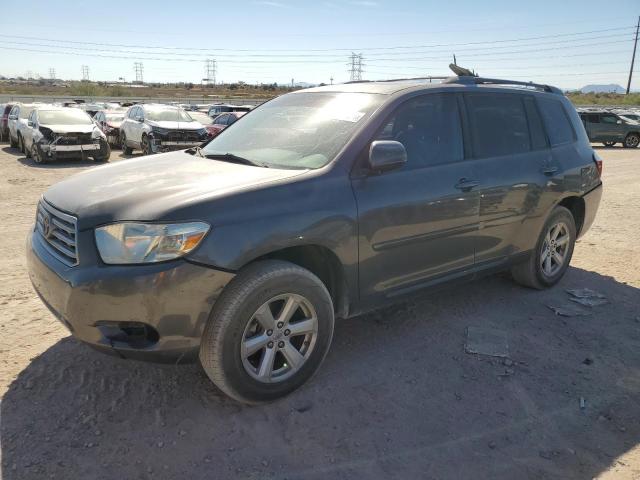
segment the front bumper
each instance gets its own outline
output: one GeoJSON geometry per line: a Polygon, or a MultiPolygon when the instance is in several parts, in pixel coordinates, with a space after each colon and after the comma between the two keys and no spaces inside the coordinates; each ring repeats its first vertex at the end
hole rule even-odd
{"type": "Polygon", "coordinates": [[[233,274],[179,260],[157,264],[125,266],[106,266],[99,261],[91,232],[79,232],[80,264],[75,267],[67,267],[49,253],[40,234],[32,230],[27,238],[27,259],[29,275],[35,290],[52,313],[80,340],[100,350],[127,358],[167,362],[192,360],[196,358],[203,330],[215,301],[227,283],[233,278],[233,274]]]}
{"type": "Polygon", "coordinates": [[[105,150],[105,145],[102,144],[107,141],[97,140],[88,143],[73,145],[59,145],[56,143],[39,143],[38,146],[43,157],[47,159],[76,158],[76,157],[95,156],[100,154],[105,150]]]}

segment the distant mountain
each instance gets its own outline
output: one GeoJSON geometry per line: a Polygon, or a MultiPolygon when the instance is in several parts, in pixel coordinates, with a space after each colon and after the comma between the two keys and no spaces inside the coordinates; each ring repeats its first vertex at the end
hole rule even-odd
{"type": "Polygon", "coordinates": [[[609,84],[603,85],[595,84],[591,84],[585,86],[580,89],[581,93],[615,93],[622,94],[627,91],[621,86],[617,84],[609,84]]]}

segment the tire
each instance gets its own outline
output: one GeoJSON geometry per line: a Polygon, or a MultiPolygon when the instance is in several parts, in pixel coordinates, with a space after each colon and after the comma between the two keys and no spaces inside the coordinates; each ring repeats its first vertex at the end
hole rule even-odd
{"type": "Polygon", "coordinates": [[[540,234],[534,250],[527,261],[512,267],[511,272],[515,281],[524,286],[537,289],[543,289],[551,287],[560,281],[569,266],[573,252],[576,238],[576,229],[574,217],[569,210],[561,206],[557,206],[550,214],[540,234]],[[562,247],[557,245],[553,239],[553,243],[547,249],[547,234],[554,234],[554,226],[563,225],[565,229],[559,233],[557,238],[563,238],[566,233],[568,237],[565,250],[561,251],[562,247]],[[555,254],[551,253],[552,249],[560,253],[563,259],[559,266],[555,254]],[[548,261],[550,266],[553,267],[553,262],[556,262],[555,268],[551,268],[546,271],[546,257],[551,257],[548,261]]]}
{"type": "Polygon", "coordinates": [[[21,135],[19,133],[18,136],[18,148],[20,151],[21,152],[26,155],[26,153],[23,139],[21,135]]]}
{"type": "Polygon", "coordinates": [[[334,312],[332,300],[325,286],[313,273],[292,263],[276,260],[258,261],[246,267],[228,284],[216,302],[203,334],[199,356],[203,368],[213,383],[229,396],[243,403],[256,404],[272,401],[287,395],[303,385],[318,369],[330,347],[334,326],[334,312]],[[246,354],[247,338],[260,340],[261,347],[252,357],[246,354]],[[290,300],[300,302],[289,323],[282,312],[290,300]],[[263,364],[268,355],[274,359],[268,375],[259,380],[263,364]],[[292,345],[301,356],[293,355],[297,360],[287,360],[292,345]],[[315,316],[315,332],[295,335],[294,331],[308,332],[315,316]],[[258,314],[266,311],[277,312],[266,316],[258,314]],[[274,325],[273,330],[264,329],[265,324],[274,325]],[[285,320],[282,325],[279,321],[280,315],[285,320]]]}
{"type": "Polygon", "coordinates": [[[111,148],[107,141],[103,141],[105,142],[101,142],[100,149],[100,153],[97,155],[93,157],[93,161],[101,163],[102,162],[106,162],[110,159],[111,149],[111,148]]]}
{"type": "Polygon", "coordinates": [[[123,131],[120,136],[121,145],[121,149],[124,155],[131,155],[133,151],[133,149],[127,146],[126,141],[126,137],[124,133],[123,131]]]}
{"type": "Polygon", "coordinates": [[[47,163],[47,159],[46,158],[42,153],[35,142],[34,142],[32,146],[31,152],[31,156],[34,161],[35,164],[41,165],[47,163]]]}
{"type": "Polygon", "coordinates": [[[608,142],[603,142],[603,145],[606,147],[613,147],[616,143],[617,142],[610,141],[608,142]]]}
{"type": "Polygon", "coordinates": [[[18,142],[17,141],[13,139],[13,137],[9,131],[9,139],[10,147],[15,148],[19,147],[18,146],[18,142]]]}
{"type": "Polygon", "coordinates": [[[625,137],[623,145],[626,148],[636,148],[639,146],[640,142],[640,134],[636,133],[630,133],[625,137]]]}
{"type": "Polygon", "coordinates": [[[153,154],[149,140],[147,135],[143,133],[141,140],[141,146],[143,154],[144,155],[149,155],[153,154]]]}

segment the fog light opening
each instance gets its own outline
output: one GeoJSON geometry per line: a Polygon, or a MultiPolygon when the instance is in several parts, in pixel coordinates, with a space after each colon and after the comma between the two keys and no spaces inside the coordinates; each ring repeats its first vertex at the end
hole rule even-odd
{"type": "Polygon", "coordinates": [[[96,323],[96,327],[100,330],[103,336],[109,341],[112,346],[117,347],[120,343],[132,348],[146,348],[153,345],[159,341],[159,333],[152,327],[146,324],[139,322],[114,322],[104,321],[96,323]]]}

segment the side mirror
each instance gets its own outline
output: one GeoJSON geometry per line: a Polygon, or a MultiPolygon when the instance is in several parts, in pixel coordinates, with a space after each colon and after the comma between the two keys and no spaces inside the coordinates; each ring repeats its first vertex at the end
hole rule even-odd
{"type": "Polygon", "coordinates": [[[32,120],[28,120],[28,123],[27,123],[29,127],[34,127],[35,124],[34,123],[32,120]]]}
{"type": "Polygon", "coordinates": [[[137,122],[142,123],[144,121],[144,117],[140,116],[136,116],[138,117],[135,117],[135,119],[137,122]]]}
{"type": "Polygon", "coordinates": [[[617,122],[615,122],[619,125],[622,124],[622,120],[617,120],[617,122]]]}
{"type": "Polygon", "coordinates": [[[374,141],[371,145],[369,153],[369,166],[373,171],[380,172],[384,172],[399,168],[407,162],[407,155],[406,150],[403,144],[397,141],[374,141]]]}

